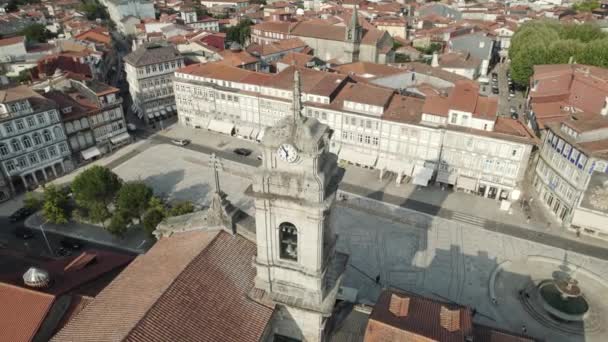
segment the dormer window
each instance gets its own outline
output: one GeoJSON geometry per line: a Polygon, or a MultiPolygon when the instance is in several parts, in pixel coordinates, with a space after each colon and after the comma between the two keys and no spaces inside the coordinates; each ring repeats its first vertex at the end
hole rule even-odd
{"type": "Polygon", "coordinates": [[[71,113],[72,111],[72,106],[70,106],[62,108],[62,113],[67,114],[67,113],[71,113]]]}
{"type": "Polygon", "coordinates": [[[452,114],[451,120],[450,123],[453,124],[457,124],[458,116],[458,114],[452,114]]]}

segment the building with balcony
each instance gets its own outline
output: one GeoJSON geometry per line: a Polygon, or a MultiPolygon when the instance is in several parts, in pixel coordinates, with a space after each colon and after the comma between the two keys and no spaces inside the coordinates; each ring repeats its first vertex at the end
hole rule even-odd
{"type": "Polygon", "coordinates": [[[174,71],[184,66],[183,58],[175,47],[165,42],[144,43],[124,58],[129,90],[133,102],[132,109],[139,118],[148,123],[152,123],[174,113],[176,109],[172,83],[172,79],[174,71]]]}
{"type": "Polygon", "coordinates": [[[71,80],[68,84],[59,91],[51,91],[44,94],[44,96],[56,102],[61,112],[65,129],[72,152],[72,157],[77,164],[96,158],[130,142],[131,138],[127,131],[127,127],[122,108],[122,100],[118,95],[119,89],[107,85],[96,81],[86,80],[87,81],[71,80]]]}
{"type": "MultiPolygon", "coordinates": [[[[25,86],[20,86],[11,88],[0,90],[0,163],[2,173],[7,180],[8,188],[13,192],[36,186],[48,180],[71,170],[73,166],[70,157],[70,152],[58,109],[55,103],[25,86]]],[[[1,192],[7,192],[5,187],[1,192]]]]}
{"type": "Polygon", "coordinates": [[[577,232],[608,240],[608,116],[597,114],[590,114],[582,112],[573,115],[568,119],[555,123],[549,123],[544,126],[546,131],[536,167],[533,184],[539,200],[557,220],[561,222],[566,227],[577,232]]]}
{"type": "MultiPolygon", "coordinates": [[[[345,161],[362,166],[396,174],[397,183],[407,179],[422,187],[434,180],[455,188],[498,200],[515,198],[526,170],[531,150],[538,140],[520,121],[496,116],[497,99],[480,96],[478,87],[470,81],[459,80],[454,83],[454,89],[449,96],[430,96],[425,99],[401,95],[394,90],[364,82],[356,82],[350,75],[330,73],[303,68],[300,72],[302,76],[303,115],[316,118],[333,129],[330,149],[345,161]]],[[[184,125],[233,135],[260,141],[265,129],[291,113],[294,66],[289,67],[276,74],[265,74],[214,63],[190,65],[175,72],[174,83],[179,122],[184,125]]]]}

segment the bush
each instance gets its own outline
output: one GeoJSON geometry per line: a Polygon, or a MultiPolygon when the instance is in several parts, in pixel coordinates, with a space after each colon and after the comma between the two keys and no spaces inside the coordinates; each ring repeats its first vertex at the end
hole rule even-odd
{"type": "Polygon", "coordinates": [[[149,206],[150,199],[152,198],[153,190],[142,182],[137,181],[135,182],[127,182],[121,187],[117,194],[116,206],[129,218],[136,218],[141,220],[143,214],[149,206]]]}
{"type": "Polygon", "coordinates": [[[128,213],[121,211],[117,211],[113,214],[107,229],[111,234],[122,237],[127,232],[128,226],[130,222],[128,213]]]}
{"type": "Polygon", "coordinates": [[[191,201],[183,201],[183,202],[179,202],[169,209],[168,214],[168,216],[178,216],[183,215],[194,212],[194,207],[191,201]]]}
{"type": "Polygon", "coordinates": [[[150,208],[145,212],[143,219],[143,226],[145,231],[152,235],[159,223],[163,220],[164,216],[163,212],[157,208],[150,208]]]}
{"type": "Polygon", "coordinates": [[[27,192],[24,199],[24,207],[25,207],[29,209],[36,210],[40,209],[43,203],[43,202],[36,194],[31,192],[27,192]]]}

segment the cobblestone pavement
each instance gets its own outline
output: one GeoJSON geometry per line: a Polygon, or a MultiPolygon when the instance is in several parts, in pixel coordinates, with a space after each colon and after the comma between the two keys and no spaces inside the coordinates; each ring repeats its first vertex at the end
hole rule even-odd
{"type": "MultiPolygon", "coordinates": [[[[476,321],[518,332],[523,324],[527,325],[530,334],[548,341],[605,341],[608,337],[605,331],[591,331],[584,337],[556,332],[534,321],[517,299],[517,287],[504,294],[497,306],[491,303],[489,287],[491,274],[504,261],[525,261],[528,257],[541,256],[556,259],[558,263],[566,258],[568,263],[596,274],[603,279],[608,279],[608,262],[539,243],[486,230],[467,224],[419,213],[363,198],[351,198],[338,204],[331,220],[336,225],[339,236],[338,249],[351,254],[344,285],[358,289],[360,299],[371,302],[375,301],[382,287],[396,287],[433,297],[468,305],[477,309],[476,321]],[[376,275],[380,275],[380,285],[374,282],[376,275]]],[[[510,270],[511,276],[521,280],[537,277],[536,268],[523,266],[510,270]]],[[[608,300],[605,296],[592,304],[600,308],[608,307],[608,300]]],[[[515,281],[506,279],[506,283],[498,283],[503,288],[515,281]]],[[[551,265],[556,271],[558,265],[551,265]]]]}

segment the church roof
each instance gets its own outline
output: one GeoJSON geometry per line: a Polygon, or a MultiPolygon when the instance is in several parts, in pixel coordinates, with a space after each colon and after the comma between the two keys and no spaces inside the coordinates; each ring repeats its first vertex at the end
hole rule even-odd
{"type": "Polygon", "coordinates": [[[251,263],[256,251],[256,244],[238,234],[232,235],[222,230],[199,230],[180,232],[162,238],[145,254],[139,256],[79,314],[56,335],[52,341],[209,341],[258,341],[262,335],[273,311],[271,307],[264,306],[248,298],[247,295],[253,286],[255,269],[251,263]]]}

